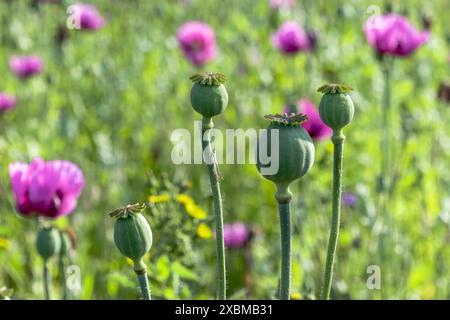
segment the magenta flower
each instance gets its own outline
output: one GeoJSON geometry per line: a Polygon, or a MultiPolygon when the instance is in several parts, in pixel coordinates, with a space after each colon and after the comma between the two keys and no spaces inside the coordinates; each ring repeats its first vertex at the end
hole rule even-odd
{"type": "Polygon", "coordinates": [[[310,135],[312,139],[318,141],[330,138],[332,135],[332,129],[327,126],[321,119],[319,113],[317,109],[311,101],[307,99],[301,99],[297,105],[297,110],[295,110],[295,106],[291,107],[285,107],[284,112],[289,114],[290,113],[295,113],[297,112],[302,113],[308,116],[308,120],[302,124],[305,129],[310,135]]]}
{"type": "Polygon", "coordinates": [[[17,99],[16,97],[3,92],[0,92],[0,112],[2,112],[6,111],[15,107],[17,103],[17,99]]]}
{"type": "Polygon", "coordinates": [[[282,52],[288,55],[292,55],[302,51],[310,51],[310,44],[309,39],[307,34],[300,25],[293,21],[289,21],[284,23],[277,31],[272,37],[272,41],[275,47],[279,49],[282,52]]]}
{"type": "Polygon", "coordinates": [[[272,10],[273,9],[289,8],[293,7],[295,0],[269,0],[269,4],[272,10]]]}
{"type": "Polygon", "coordinates": [[[9,165],[9,173],[17,209],[23,216],[30,216],[34,214],[51,218],[55,218],[70,214],[76,206],[78,198],[84,186],[84,177],[82,171],[74,164],[68,161],[62,160],[57,160],[45,162],[41,158],[36,158],[29,164],[17,162],[9,165]]]}
{"type": "Polygon", "coordinates": [[[192,21],[184,24],[178,29],[177,38],[181,49],[185,57],[193,64],[199,68],[214,58],[217,54],[215,34],[213,29],[208,24],[197,21],[192,21]]]}
{"type": "Polygon", "coordinates": [[[250,234],[248,227],[244,223],[236,222],[232,224],[224,224],[224,243],[227,248],[239,248],[245,246],[249,240],[250,234]]]}
{"type": "Polygon", "coordinates": [[[27,56],[11,56],[9,60],[9,65],[12,72],[18,76],[22,78],[27,78],[38,74],[42,72],[43,67],[43,63],[40,57],[36,55],[31,55],[27,56]]]}
{"type": "Polygon", "coordinates": [[[364,26],[364,31],[368,42],[380,55],[407,56],[415,51],[415,50],[428,41],[430,33],[427,31],[421,32],[414,28],[405,17],[392,13],[382,16],[373,16],[367,20],[364,26]]]}
{"type": "Polygon", "coordinates": [[[77,29],[95,31],[101,29],[105,24],[105,20],[100,14],[95,6],[91,4],[79,3],[70,6],[70,13],[74,20],[72,22],[75,28],[77,29]]]}

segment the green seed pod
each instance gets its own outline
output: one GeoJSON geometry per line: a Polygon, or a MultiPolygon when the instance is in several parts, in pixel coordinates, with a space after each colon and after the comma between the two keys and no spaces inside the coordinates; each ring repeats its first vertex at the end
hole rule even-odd
{"type": "Polygon", "coordinates": [[[134,205],[129,205],[110,213],[110,216],[117,217],[114,230],[114,240],[116,245],[121,253],[135,262],[135,264],[139,264],[143,256],[150,250],[152,243],[152,232],[149,224],[145,217],[140,213],[145,207],[145,205],[136,204],[134,205]]]}
{"type": "Polygon", "coordinates": [[[324,123],[334,130],[340,130],[351,122],[354,114],[354,105],[352,99],[347,93],[354,89],[348,86],[340,84],[328,84],[319,88],[318,91],[323,93],[320,103],[319,108],[320,117],[324,123]]]}
{"type": "Polygon", "coordinates": [[[277,184],[278,191],[276,196],[278,201],[285,202],[290,201],[291,195],[289,189],[289,185],[295,180],[300,178],[309,172],[313,164],[315,156],[315,148],[311,138],[301,124],[308,118],[302,114],[296,115],[268,115],[265,118],[271,121],[267,129],[267,135],[263,134],[259,137],[257,147],[257,169],[263,176],[277,184]],[[263,170],[271,167],[274,163],[273,157],[277,155],[271,149],[278,144],[278,171],[266,174],[263,170]],[[272,158],[269,164],[262,160],[260,152],[260,148],[266,148],[268,157],[272,158]],[[274,129],[278,130],[279,139],[273,141],[274,145],[272,147],[272,135],[276,133],[274,129]]]}
{"type": "Polygon", "coordinates": [[[38,232],[36,244],[37,251],[42,258],[46,261],[55,254],[59,253],[61,245],[61,241],[60,236],[58,230],[52,227],[41,227],[38,232]]]}
{"type": "Polygon", "coordinates": [[[72,248],[72,242],[68,231],[62,230],[59,231],[61,244],[59,254],[62,256],[67,256],[72,248]]]}
{"type": "Polygon", "coordinates": [[[222,113],[228,105],[228,95],[225,87],[223,84],[226,80],[225,76],[219,73],[202,73],[191,76],[190,78],[194,83],[191,89],[190,95],[191,103],[195,111],[196,111],[206,118],[211,118],[222,113]]]}

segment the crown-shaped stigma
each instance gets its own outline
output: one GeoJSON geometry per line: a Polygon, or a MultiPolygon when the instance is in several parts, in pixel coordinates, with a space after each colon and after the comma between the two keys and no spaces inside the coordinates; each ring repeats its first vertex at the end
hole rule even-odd
{"type": "Polygon", "coordinates": [[[347,85],[343,84],[327,84],[318,88],[317,91],[322,93],[325,94],[330,93],[334,94],[339,93],[347,93],[353,90],[353,88],[347,85]]]}
{"type": "Polygon", "coordinates": [[[265,115],[264,118],[274,123],[282,124],[286,126],[296,126],[301,124],[307,120],[308,120],[308,118],[305,114],[299,113],[297,114],[293,113],[289,114],[285,113],[283,114],[273,114],[265,115]]]}
{"type": "Polygon", "coordinates": [[[190,79],[191,80],[195,83],[197,83],[203,85],[215,85],[217,86],[223,84],[227,81],[227,77],[224,75],[220,73],[208,72],[203,72],[191,76],[190,79]]]}
{"type": "Polygon", "coordinates": [[[129,204],[123,207],[117,209],[107,214],[111,217],[114,218],[125,218],[129,215],[133,215],[141,213],[146,207],[146,203],[139,204],[141,203],[137,203],[133,204],[129,204]]]}

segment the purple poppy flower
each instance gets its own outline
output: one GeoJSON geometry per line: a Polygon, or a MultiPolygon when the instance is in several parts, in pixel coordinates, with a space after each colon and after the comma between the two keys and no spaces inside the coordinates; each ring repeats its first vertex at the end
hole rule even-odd
{"type": "Polygon", "coordinates": [[[16,97],[3,92],[0,92],[0,111],[2,112],[6,111],[15,107],[17,103],[17,99],[16,97]]]}
{"type": "Polygon", "coordinates": [[[250,234],[248,227],[244,223],[236,222],[232,224],[224,224],[224,243],[227,248],[239,248],[245,246],[249,240],[250,234]]]}
{"type": "Polygon", "coordinates": [[[428,31],[421,32],[414,28],[405,17],[392,13],[382,16],[373,16],[367,20],[364,26],[364,31],[368,42],[379,54],[384,55],[384,54],[396,56],[407,56],[414,52],[415,50],[428,41],[430,34],[428,31]]]}
{"type": "Polygon", "coordinates": [[[42,72],[43,67],[43,63],[40,57],[36,55],[31,55],[27,56],[11,56],[9,60],[9,65],[12,72],[18,76],[22,78],[27,78],[38,74],[42,72]]]}
{"type": "Polygon", "coordinates": [[[295,113],[297,112],[302,113],[308,116],[308,120],[302,124],[306,131],[308,132],[312,139],[318,141],[330,138],[332,135],[332,129],[330,128],[321,120],[319,112],[312,102],[307,99],[302,99],[298,101],[297,110],[295,110],[295,106],[285,107],[284,112],[289,114],[290,113],[295,113]]]}
{"type": "Polygon", "coordinates": [[[178,29],[177,38],[181,49],[186,59],[196,66],[201,67],[215,57],[217,53],[216,42],[214,30],[206,23],[198,21],[192,21],[184,24],[178,29]]]}
{"type": "Polygon", "coordinates": [[[62,160],[57,160],[45,162],[41,158],[36,158],[29,164],[17,162],[9,165],[9,173],[17,209],[23,216],[30,216],[34,214],[51,218],[55,218],[70,214],[76,206],[78,198],[84,186],[84,177],[82,171],[74,164],[68,161],[62,160]]]}
{"type": "Polygon", "coordinates": [[[354,193],[348,192],[344,192],[342,195],[342,200],[344,204],[345,205],[351,208],[354,208],[356,205],[357,201],[357,197],[354,193]]]}
{"type": "Polygon", "coordinates": [[[302,51],[310,51],[310,43],[309,38],[307,34],[304,30],[297,22],[293,21],[289,21],[284,23],[277,31],[272,37],[272,41],[275,47],[285,54],[292,55],[302,51]]]}
{"type": "Polygon", "coordinates": [[[269,0],[269,4],[272,10],[273,9],[290,8],[294,6],[295,0],[269,0]]]}
{"type": "Polygon", "coordinates": [[[71,24],[69,28],[85,30],[94,31],[101,29],[105,24],[105,20],[100,14],[95,6],[91,4],[81,3],[77,3],[70,6],[68,11],[72,19],[70,22],[71,24]]]}

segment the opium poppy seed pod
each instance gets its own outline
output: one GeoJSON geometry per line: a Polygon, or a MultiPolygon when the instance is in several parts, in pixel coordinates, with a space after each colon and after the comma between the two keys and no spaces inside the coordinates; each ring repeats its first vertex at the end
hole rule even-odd
{"type": "Polygon", "coordinates": [[[260,135],[258,143],[257,169],[264,177],[272,181],[276,184],[278,189],[276,197],[278,201],[286,202],[290,201],[291,195],[289,189],[289,185],[295,180],[300,178],[309,172],[313,164],[315,155],[315,150],[314,145],[310,136],[301,124],[308,118],[303,114],[278,115],[268,115],[264,117],[272,122],[267,129],[267,135],[260,135]],[[271,147],[278,147],[279,165],[277,172],[270,174],[264,174],[262,169],[271,165],[262,163],[258,153],[262,143],[266,144],[267,153],[273,157],[275,151],[271,147]],[[272,135],[275,131],[279,134],[279,138],[275,146],[272,146],[272,135]]]}
{"type": "Polygon", "coordinates": [[[353,118],[354,114],[354,105],[352,99],[348,94],[352,89],[351,87],[340,84],[328,84],[319,88],[318,91],[324,94],[319,105],[319,110],[320,116],[323,122],[334,130],[339,130],[349,124],[353,118]]]}
{"type": "Polygon", "coordinates": [[[46,300],[51,300],[50,289],[50,279],[48,265],[48,260],[53,256],[60,252],[61,242],[60,236],[58,230],[50,226],[41,226],[38,232],[37,236],[36,245],[37,251],[44,261],[43,270],[43,280],[44,292],[46,300]]]}
{"type": "Polygon", "coordinates": [[[125,206],[114,211],[109,214],[112,217],[117,218],[114,229],[114,240],[117,247],[122,254],[133,261],[134,265],[134,270],[138,277],[139,282],[144,300],[149,300],[151,299],[147,275],[147,269],[143,259],[144,255],[151,249],[153,238],[151,228],[147,220],[141,213],[145,208],[146,204],[135,204],[125,206]]]}
{"type": "Polygon", "coordinates": [[[50,258],[55,255],[60,251],[61,245],[61,241],[60,236],[58,230],[52,227],[41,227],[38,232],[36,244],[37,251],[42,258],[46,261],[50,258]]]}
{"type": "Polygon", "coordinates": [[[290,184],[308,173],[313,165],[315,149],[311,138],[301,124],[308,118],[302,114],[268,115],[265,118],[271,121],[266,134],[260,134],[257,145],[257,169],[264,177],[274,182],[277,187],[275,197],[278,203],[280,219],[281,239],[281,275],[279,295],[281,299],[290,300],[291,256],[291,237],[290,214],[290,203],[292,195],[289,189],[290,184]],[[271,159],[271,163],[264,163],[260,150],[266,150],[271,159]],[[278,157],[278,168],[272,168],[273,163],[278,157]],[[269,173],[265,170],[270,168],[269,173]],[[274,134],[275,139],[271,139],[274,134]]]}
{"type": "Polygon", "coordinates": [[[224,84],[227,79],[223,74],[210,72],[193,75],[189,78],[194,82],[190,94],[191,103],[195,111],[196,111],[206,118],[211,118],[220,114],[223,113],[228,104],[228,95],[224,84]]]}

